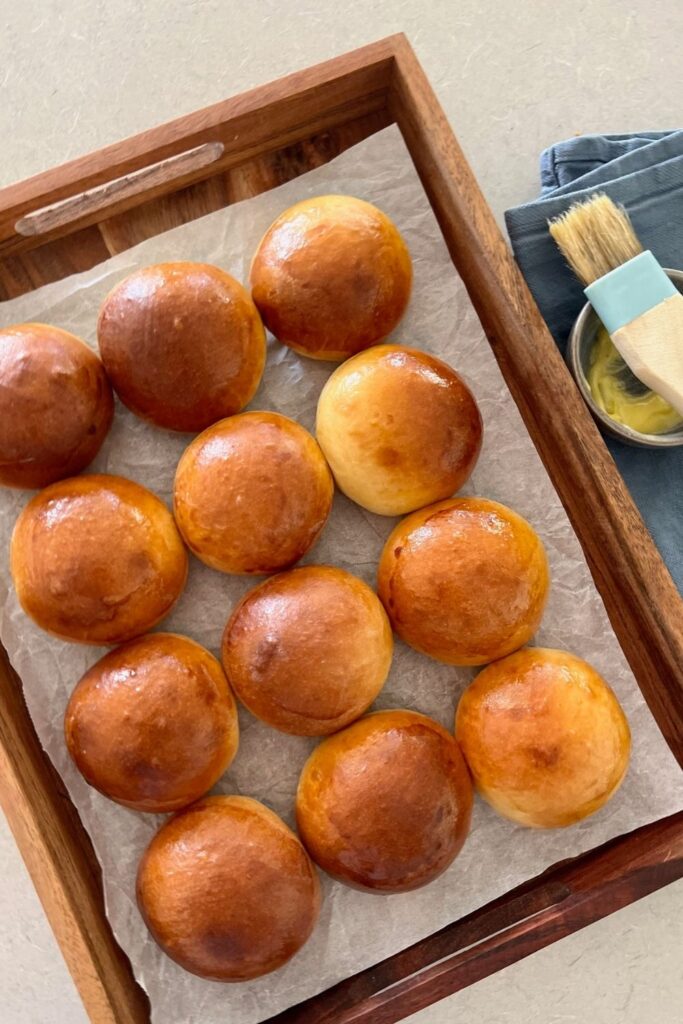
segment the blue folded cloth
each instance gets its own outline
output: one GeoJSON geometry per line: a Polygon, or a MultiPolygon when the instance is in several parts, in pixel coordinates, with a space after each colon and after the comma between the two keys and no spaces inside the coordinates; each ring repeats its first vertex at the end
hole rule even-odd
{"type": "MultiPolygon", "coordinates": [[[[564,211],[573,202],[601,190],[627,208],[643,247],[651,249],[663,267],[683,269],[683,130],[622,135],[588,135],[560,142],[543,152],[540,159],[542,191],[539,199],[507,211],[505,218],[515,257],[557,344],[564,352],[570,329],[585,300],[581,286],[566,264],[547,230],[547,220],[564,211]]],[[[633,448],[609,437],[605,440],[678,587],[683,594],[683,446],[665,451],[633,448]]]]}

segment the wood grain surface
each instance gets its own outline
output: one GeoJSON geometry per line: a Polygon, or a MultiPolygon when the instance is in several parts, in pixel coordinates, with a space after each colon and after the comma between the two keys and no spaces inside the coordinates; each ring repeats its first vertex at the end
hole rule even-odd
{"type": "Polygon", "coordinates": [[[504,968],[551,943],[578,930],[680,877],[683,872],[683,812],[615,840],[589,853],[559,865],[469,915],[387,959],[343,981],[318,996],[271,1018],[267,1024],[351,1024],[359,1020],[380,1024],[391,1024],[504,968]]]}
{"type": "MultiPolygon", "coordinates": [[[[393,56],[393,42],[389,38],[185,116],[0,190],[0,256],[33,247],[33,237],[26,238],[15,227],[21,218],[39,209],[213,141],[223,144],[222,156],[211,165],[211,174],[232,168],[264,153],[281,149],[385,107],[393,56]]],[[[206,178],[208,167],[194,167],[181,177],[170,176],[146,190],[148,199],[175,192],[178,188],[206,178]]],[[[73,226],[83,227],[101,220],[101,210],[85,210],[83,216],[54,228],[42,238],[53,238],[70,231],[73,226]]],[[[107,212],[116,213],[138,204],[142,193],[113,198],[107,212]]]]}
{"type": "Polygon", "coordinates": [[[40,745],[22,695],[20,681],[10,666],[5,652],[0,648],[0,801],[71,974],[92,1020],[100,1024],[143,1024],[149,1020],[148,1002],[142,990],[135,984],[129,962],[114,939],[104,912],[100,870],[90,840],[64,787],[40,745]]]}
{"type": "MultiPolygon", "coordinates": [[[[394,36],[116,144],[0,191],[0,299],[12,297],[91,266],[149,237],[292,179],[394,121],[399,124],[449,247],[521,413],[578,534],[615,629],[649,705],[674,753],[683,761],[683,605],[546,328],[410,46],[403,36],[394,36]],[[197,149],[213,159],[194,159],[197,149]]],[[[683,823],[679,815],[638,831],[532,882],[384,962],[275,1019],[279,1021],[395,1021],[667,883],[683,874],[683,823]]],[[[111,933],[104,913],[99,868],[76,812],[35,736],[16,677],[4,658],[0,662],[0,799],[90,1016],[96,1024],[142,1024],[150,1019],[147,1002],[111,933]]]]}

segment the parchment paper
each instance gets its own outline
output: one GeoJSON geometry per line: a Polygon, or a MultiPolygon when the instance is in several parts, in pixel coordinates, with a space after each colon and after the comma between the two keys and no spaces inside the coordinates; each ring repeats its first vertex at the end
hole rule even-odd
{"type": "MultiPolygon", "coordinates": [[[[500,374],[464,288],[453,269],[439,230],[399,133],[392,126],[329,163],[277,189],[151,239],[95,268],[0,306],[0,324],[39,319],[73,331],[94,346],[97,309],[107,290],[133,269],[160,260],[193,259],[216,263],[246,282],[249,262],[263,231],[284,208],[303,197],[328,192],[350,193],[379,204],[398,224],[411,250],[416,272],[410,309],[393,340],[424,348],[446,359],[465,377],[477,397],[485,423],[485,443],[480,461],[466,491],[501,500],[531,520],[547,547],[552,569],[552,593],[537,643],[569,649],[591,662],[611,683],[626,710],[633,733],[633,757],[627,779],[615,798],[597,815],[570,829],[542,832],[513,826],[477,800],[471,834],[460,856],[443,877],[420,891],[396,896],[365,895],[324,878],[324,905],[319,925],[307,946],[284,969],[256,982],[233,985],[205,982],[184,972],[159,951],[147,933],[134,902],[134,881],[139,856],[162,819],[120,808],[85,785],[67,756],[62,733],[62,716],[72,687],[103,650],[64,643],[46,636],[21,613],[9,582],[8,543],[15,518],[29,496],[24,492],[0,491],[0,541],[3,599],[0,635],[24,684],[27,702],[41,741],[67,784],[102,863],[108,912],[116,937],[131,959],[135,974],[150,996],[154,1024],[253,1024],[327,987],[453,921],[561,860],[683,807],[680,773],[646,706],[614,636],[571,527],[500,374]]],[[[292,804],[298,773],[314,742],[270,730],[240,709],[241,745],[235,763],[216,789],[259,797],[293,825],[292,804]]],[[[113,429],[92,469],[132,477],[169,501],[176,462],[190,438],[146,426],[118,404],[113,429]]],[[[397,642],[392,671],[376,707],[410,707],[432,716],[450,729],[457,700],[472,673],[437,664],[397,642]]],[[[218,654],[222,630],[233,605],[254,582],[217,573],[193,559],[187,588],[176,608],[159,628],[186,633],[218,654]]],[[[317,546],[304,561],[336,563],[373,584],[379,552],[395,520],[369,515],[337,493],[332,516],[317,546]]],[[[333,366],[303,359],[271,340],[264,381],[251,407],[276,409],[313,428],[316,397],[333,366]]]]}

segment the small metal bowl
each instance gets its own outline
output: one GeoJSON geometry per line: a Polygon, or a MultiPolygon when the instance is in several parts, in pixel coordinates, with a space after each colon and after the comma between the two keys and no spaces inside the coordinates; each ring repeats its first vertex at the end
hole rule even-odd
{"type": "MultiPolygon", "coordinates": [[[[617,422],[607,415],[594,401],[587,379],[590,355],[597,331],[602,324],[590,303],[586,303],[574,324],[569,339],[567,353],[568,364],[584,400],[597,423],[609,434],[630,445],[648,448],[668,448],[683,445],[683,426],[664,434],[643,434],[617,422]]],[[[683,293],[683,271],[667,269],[666,273],[675,285],[679,292],[683,293]]]]}

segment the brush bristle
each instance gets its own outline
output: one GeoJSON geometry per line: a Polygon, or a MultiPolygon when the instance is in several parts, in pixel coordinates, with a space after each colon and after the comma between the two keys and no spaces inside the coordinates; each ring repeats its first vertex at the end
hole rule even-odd
{"type": "Polygon", "coordinates": [[[632,258],[643,250],[625,210],[617,205],[605,194],[597,194],[586,201],[573,204],[565,213],[547,223],[551,234],[576,275],[586,286],[632,258]]]}

